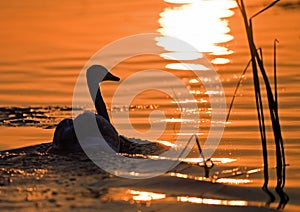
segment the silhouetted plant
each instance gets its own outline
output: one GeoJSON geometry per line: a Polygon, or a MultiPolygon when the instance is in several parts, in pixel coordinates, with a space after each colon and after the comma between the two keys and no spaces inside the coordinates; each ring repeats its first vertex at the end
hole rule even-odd
{"type": "Polygon", "coordinates": [[[261,73],[265,87],[272,126],[276,150],[276,164],[277,184],[275,189],[280,198],[278,208],[283,208],[289,200],[288,195],[283,191],[285,184],[285,169],[286,165],[285,158],[284,146],[278,112],[277,82],[276,59],[276,48],[277,38],[274,42],[274,95],[269,80],[269,79],[265,70],[262,57],[262,50],[257,51],[253,36],[252,19],[262,13],[276,4],[280,0],[276,0],[264,8],[253,15],[248,20],[248,18],[243,0],[236,0],[237,3],[242,15],[247,35],[248,43],[251,56],[251,59],[244,70],[235,90],[232,101],[230,105],[227,120],[228,120],[233,103],[237,90],[246,71],[251,62],[252,67],[254,87],[256,104],[262,147],[264,167],[264,183],[262,189],[269,195],[270,199],[267,203],[268,204],[275,201],[275,196],[269,191],[268,186],[269,179],[268,168],[268,155],[266,134],[265,119],[261,91],[259,76],[259,72],[261,73]]]}

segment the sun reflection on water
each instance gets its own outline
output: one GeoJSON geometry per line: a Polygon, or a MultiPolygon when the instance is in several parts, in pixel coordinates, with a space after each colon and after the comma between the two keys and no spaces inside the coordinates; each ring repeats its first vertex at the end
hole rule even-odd
{"type": "Polygon", "coordinates": [[[109,199],[115,201],[122,201],[129,202],[131,205],[135,203],[138,204],[142,203],[149,207],[153,204],[160,203],[158,204],[167,203],[185,203],[196,204],[209,205],[230,206],[241,206],[239,207],[253,206],[262,207],[264,203],[257,201],[250,201],[235,199],[227,199],[211,198],[195,196],[177,195],[165,193],[160,193],[152,191],[148,191],[132,189],[124,188],[110,188],[107,194],[102,197],[101,199],[105,200],[109,199]]]}
{"type": "Polygon", "coordinates": [[[202,181],[218,183],[225,184],[232,184],[236,185],[247,184],[253,182],[249,179],[244,179],[226,178],[217,178],[219,179],[208,178],[200,176],[196,176],[188,174],[174,172],[170,172],[172,173],[169,173],[169,176],[186,179],[190,179],[198,181],[202,181]]]}
{"type": "MultiPolygon", "coordinates": [[[[158,45],[164,47],[165,50],[173,52],[171,53],[165,53],[160,56],[170,59],[175,55],[177,59],[185,60],[186,59],[192,60],[201,58],[202,54],[197,55],[196,52],[202,53],[208,53],[215,56],[224,56],[210,61],[214,64],[226,64],[230,62],[230,60],[222,57],[233,53],[233,51],[229,49],[224,44],[234,39],[233,35],[230,34],[230,28],[228,22],[225,18],[229,18],[235,14],[231,9],[236,8],[238,4],[233,0],[212,0],[208,1],[204,0],[165,0],[166,2],[176,4],[181,4],[166,8],[160,15],[161,17],[159,21],[161,28],[157,30],[164,36],[169,36],[177,38],[186,42],[195,48],[193,51],[185,49],[179,45],[174,45],[174,42],[170,42],[168,37],[162,37],[158,39],[158,45]],[[182,52],[189,52],[190,59],[183,55],[182,52]]],[[[166,68],[177,69],[185,68],[176,64],[169,64],[166,68]]],[[[197,63],[194,68],[198,71],[197,63]]]]}
{"type": "Polygon", "coordinates": [[[146,201],[157,200],[166,198],[166,194],[150,192],[143,191],[131,190],[130,189],[130,194],[134,195],[132,196],[133,200],[138,201],[146,201]]]}
{"type": "Polygon", "coordinates": [[[186,202],[200,204],[216,205],[233,206],[247,206],[248,204],[248,202],[247,201],[239,200],[230,200],[212,199],[206,198],[194,197],[182,196],[178,196],[177,199],[178,202],[186,202]]]}
{"type": "Polygon", "coordinates": [[[238,179],[224,178],[220,178],[216,180],[217,183],[230,184],[234,184],[238,185],[239,184],[244,184],[249,183],[252,181],[248,179],[238,179]]]}
{"type": "Polygon", "coordinates": [[[209,68],[201,64],[185,63],[171,63],[166,65],[166,68],[176,70],[190,70],[205,71],[209,70],[209,68]]]}
{"type": "MultiPolygon", "coordinates": [[[[212,158],[211,160],[216,164],[224,164],[234,162],[236,161],[236,159],[228,158],[212,158]]],[[[182,159],[183,162],[190,163],[199,163],[203,162],[203,158],[199,158],[201,157],[197,158],[186,158],[182,159]]]]}

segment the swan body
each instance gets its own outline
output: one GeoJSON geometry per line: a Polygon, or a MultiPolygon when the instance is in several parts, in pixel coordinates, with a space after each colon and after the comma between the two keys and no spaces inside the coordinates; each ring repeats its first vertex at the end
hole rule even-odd
{"type": "Polygon", "coordinates": [[[109,72],[105,67],[98,65],[92,65],[86,72],[87,83],[91,97],[93,100],[97,113],[85,112],[79,115],[73,120],[69,118],[63,120],[58,124],[54,133],[52,145],[51,149],[47,152],[75,152],[82,151],[82,149],[75,132],[74,123],[86,134],[82,137],[91,139],[97,135],[90,134],[89,126],[85,123],[92,123],[96,118],[97,125],[100,132],[104,139],[113,150],[120,153],[137,154],[152,154],[159,153],[167,149],[159,143],[138,144],[138,139],[130,139],[120,135],[110,122],[105,103],[103,99],[99,85],[103,81],[119,81],[120,79],[109,72]]]}

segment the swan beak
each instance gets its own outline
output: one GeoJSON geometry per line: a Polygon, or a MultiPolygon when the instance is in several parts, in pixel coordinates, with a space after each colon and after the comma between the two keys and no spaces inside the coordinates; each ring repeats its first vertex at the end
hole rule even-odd
{"type": "Polygon", "coordinates": [[[121,79],[119,77],[115,76],[109,72],[108,72],[104,78],[103,81],[118,81],[121,79]]]}

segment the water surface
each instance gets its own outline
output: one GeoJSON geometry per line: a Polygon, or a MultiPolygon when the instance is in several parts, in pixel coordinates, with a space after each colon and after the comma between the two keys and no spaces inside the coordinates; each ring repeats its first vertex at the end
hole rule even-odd
{"type": "MultiPolygon", "coordinates": [[[[55,126],[61,119],[71,116],[72,95],[78,74],[91,56],[104,46],[117,39],[134,34],[157,32],[164,36],[175,36],[193,45],[199,52],[190,54],[190,58],[186,58],[189,63],[202,54],[210,60],[222,81],[228,106],[231,100],[236,84],[245,66],[250,58],[241,16],[233,0],[216,1],[165,1],[159,0],[149,1],[133,0],[128,2],[96,0],[43,2],[32,0],[24,2],[13,0],[0,3],[1,7],[0,22],[3,29],[0,33],[0,70],[1,74],[0,85],[0,129],[1,133],[0,150],[51,141],[55,126]]],[[[273,48],[273,40],[278,38],[278,81],[279,107],[288,164],[287,171],[287,190],[293,191],[299,187],[300,168],[299,157],[300,146],[298,141],[300,120],[299,85],[300,76],[298,70],[300,66],[299,57],[300,35],[299,18],[299,0],[280,3],[254,20],[255,39],[258,47],[262,47],[264,54],[264,61],[270,78],[272,78],[273,48]]],[[[237,95],[230,119],[226,127],[220,144],[214,156],[218,158],[233,158],[234,162],[223,164],[222,168],[215,168],[214,175],[222,175],[222,170],[245,170],[239,177],[232,173],[233,178],[249,179],[248,185],[258,186],[262,184],[262,175],[260,171],[250,175],[246,171],[262,168],[261,147],[256,114],[251,70],[248,70],[237,95]]],[[[180,111],[170,96],[154,91],[150,91],[140,95],[128,106],[124,105],[117,108],[111,108],[111,98],[118,84],[107,83],[102,86],[105,99],[111,111],[129,112],[133,126],[142,133],[149,129],[148,115],[158,108],[166,113],[166,130],[160,139],[174,142],[179,127],[183,120],[175,121],[180,111]]],[[[210,124],[210,105],[208,97],[203,86],[190,71],[185,71],[173,61],[156,56],[143,56],[127,59],[111,70],[123,80],[131,74],[143,69],[163,69],[171,72],[183,80],[197,100],[200,116],[200,128],[198,132],[202,143],[205,142],[210,124]]],[[[275,173],[274,144],[269,121],[267,123],[272,178],[271,185],[275,184],[275,173]]],[[[269,1],[247,1],[249,14],[253,14],[265,5],[269,1]]],[[[167,46],[161,45],[165,54],[170,53],[167,46]]],[[[190,157],[199,156],[196,147],[190,157]]],[[[80,112],[88,109],[80,106],[76,109],[80,112]]],[[[126,131],[126,123],[120,126],[126,131]]],[[[291,198],[291,202],[297,202],[291,198]]]]}

